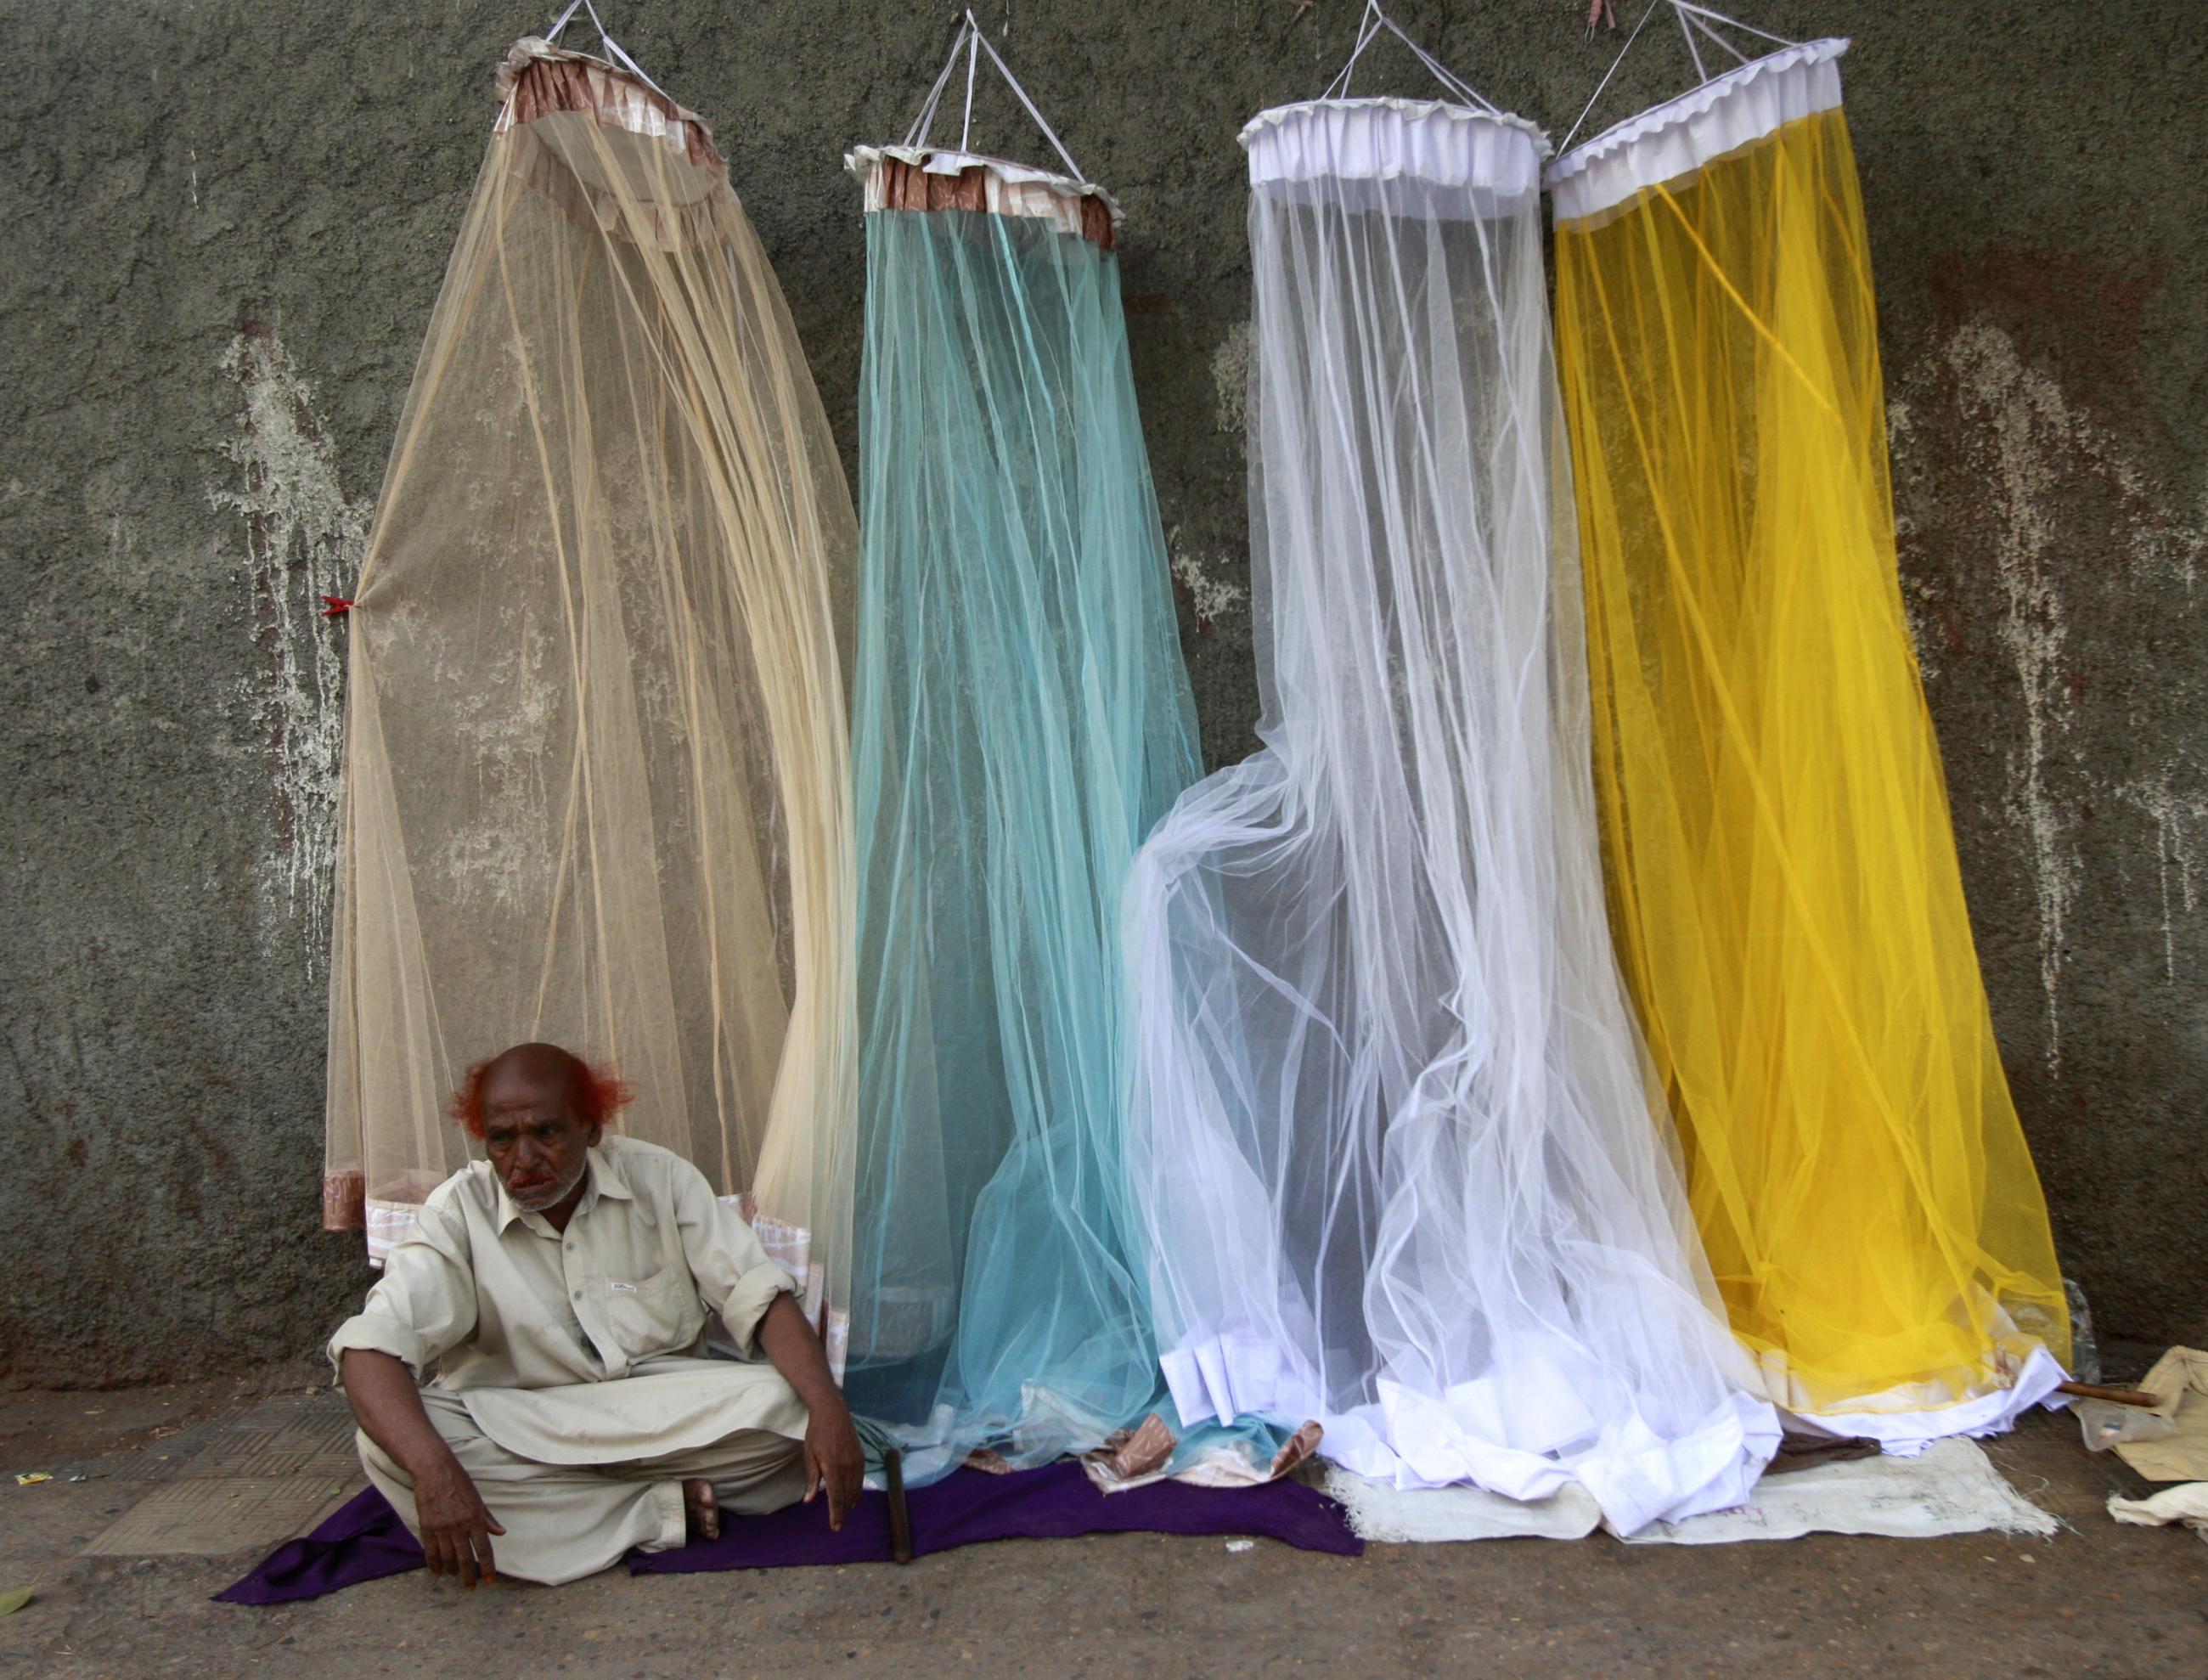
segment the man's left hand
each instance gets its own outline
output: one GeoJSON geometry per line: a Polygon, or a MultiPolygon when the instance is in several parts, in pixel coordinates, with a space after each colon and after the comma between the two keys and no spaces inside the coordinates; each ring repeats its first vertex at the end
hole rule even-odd
{"type": "Polygon", "coordinates": [[[864,1473],[864,1453],[847,1407],[838,1395],[831,1404],[814,1404],[802,1447],[806,1479],[805,1502],[809,1503],[824,1489],[827,1496],[831,1530],[840,1530],[845,1514],[856,1502],[861,1490],[864,1473]]]}

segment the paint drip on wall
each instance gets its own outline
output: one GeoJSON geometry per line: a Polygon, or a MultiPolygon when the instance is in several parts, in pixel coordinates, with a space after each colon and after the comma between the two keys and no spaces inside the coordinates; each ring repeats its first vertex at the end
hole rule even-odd
{"type": "MultiPolygon", "coordinates": [[[[1948,391],[1957,408],[1965,481],[1981,487],[1973,523],[1990,544],[1999,591],[1994,633],[2019,686],[2023,751],[2013,756],[2007,780],[2007,813],[2030,847],[2049,1074],[2060,1075],[2062,1061],[2061,987],[2065,959],[2087,872],[2080,849],[2080,797],[2095,781],[2072,735],[2088,684],[2073,644],[2073,614],[2082,607],[2106,615],[2108,591],[2121,587],[2138,610],[2160,617],[2191,609],[2198,567],[2208,553],[2208,529],[2170,519],[2145,475],[2120,442],[2047,373],[2026,362],[2010,333],[1986,321],[1970,321],[1946,337],[1920,380],[1948,391]],[[2115,546],[2123,566],[2083,566],[2077,531],[2064,529],[2065,488],[2083,479],[2112,495],[2122,522],[2115,546]]],[[[2197,768],[2175,741],[2175,759],[2142,783],[2115,789],[2120,801],[2152,821],[2162,876],[2163,965],[2173,980],[2178,965],[2173,919],[2194,907],[2190,825],[2204,805],[2197,768]]],[[[1897,403],[1896,452],[1917,441],[1908,405],[1897,403]]],[[[1912,601],[1911,616],[1921,651],[1934,641],[1912,601]]]]}
{"type": "Polygon", "coordinates": [[[322,616],[323,597],[349,597],[366,549],[371,507],[344,493],[333,444],[314,411],[314,393],[270,327],[249,321],[235,338],[219,366],[238,386],[244,403],[238,429],[220,447],[237,470],[233,483],[209,488],[211,504],[236,513],[243,524],[250,627],[262,664],[241,696],[265,748],[273,799],[261,850],[258,897],[264,935],[294,957],[303,941],[308,974],[317,980],[327,968],[344,731],[344,625],[322,616]]]}

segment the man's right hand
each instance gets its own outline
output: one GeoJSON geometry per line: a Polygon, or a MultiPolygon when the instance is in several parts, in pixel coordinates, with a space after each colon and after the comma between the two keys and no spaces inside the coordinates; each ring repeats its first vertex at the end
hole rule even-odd
{"type": "Polygon", "coordinates": [[[489,1536],[506,1533],[485,1506],[473,1482],[457,1460],[448,1457],[445,1465],[417,1479],[413,1491],[422,1545],[427,1564],[434,1575],[457,1576],[465,1589],[472,1589],[480,1581],[495,1581],[495,1563],[489,1536]]]}
{"type": "Polygon", "coordinates": [[[342,1355],[339,1373],[361,1429],[403,1468],[412,1483],[417,1521],[425,1559],[434,1575],[457,1576],[467,1588],[495,1577],[489,1536],[506,1533],[486,1508],[473,1482],[434,1425],[424,1407],[413,1373],[395,1356],[374,1349],[348,1348],[342,1355]]]}

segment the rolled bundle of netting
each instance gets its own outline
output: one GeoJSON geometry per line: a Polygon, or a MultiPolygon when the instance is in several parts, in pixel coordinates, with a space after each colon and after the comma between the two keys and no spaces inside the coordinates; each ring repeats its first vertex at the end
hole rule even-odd
{"type": "MultiPolygon", "coordinates": [[[[1186,792],[1141,851],[1127,910],[1137,1023],[1130,1143],[1165,1370],[1180,1419],[1318,1420],[1329,1457],[1404,1488],[1463,1482],[1528,1501],[1581,1483],[1618,1531],[1740,1503],[1777,1444],[1778,1425],[1714,1305],[1649,1089],[1605,927],[1587,752],[1587,704],[1569,479],[1557,417],[1539,210],[1544,139],[1428,61],[1459,103],[1330,97],[1265,111],[1246,127],[1254,301],[1250,436],[1253,582],[1263,706],[1261,752],[1186,792]]],[[[1373,8],[1359,46],[1393,27],[1373,8]]]]}
{"type": "MultiPolygon", "coordinates": [[[[2043,1201],[1998,1056],[1967,916],[1941,763],[1899,591],[1872,271],[1837,63],[1847,43],[1821,39],[1745,62],[1581,146],[1553,165],[1559,356],[1578,479],[1594,708],[1593,745],[1616,940],[1686,1153],[1691,1204],[1734,1327],[1761,1361],[1772,1398],[1833,1427],[1905,1448],[1935,1435],[1997,1430],[2060,1381],[2068,1326],[2043,1201]]],[[[1689,40],[1733,52],[1705,8],[1677,6],[1689,40]]]]}
{"type": "Polygon", "coordinates": [[[620,63],[524,39],[499,70],[500,116],[432,319],[391,458],[355,604],[331,1022],[326,1209],[333,1225],[367,1228],[372,1255],[397,1240],[427,1192],[468,1157],[444,1104],[470,1063],[519,1041],[550,1040],[613,1064],[636,1094],[621,1128],[684,1155],[725,1194],[747,1196],[768,1248],[803,1281],[815,1318],[839,1341],[847,1284],[855,1047],[852,959],[855,889],[843,653],[857,536],[838,457],[780,291],[703,123],[620,63]]]}
{"type": "Polygon", "coordinates": [[[1110,201],[1066,159],[1063,175],[927,144],[928,117],[960,57],[996,56],[969,18],[921,117],[901,146],[856,149],[849,160],[865,192],[867,279],[860,457],[862,559],[855,722],[860,871],[861,1162],[850,1392],[856,1408],[897,1429],[912,1477],[939,1473],[979,1447],[1024,1464],[1087,1448],[1143,1419],[1159,1391],[1146,1300],[1132,1265],[1122,1137],[1125,1082],[1118,905],[1135,846],[1199,768],[1159,520],[1132,388],[1110,201]]]}

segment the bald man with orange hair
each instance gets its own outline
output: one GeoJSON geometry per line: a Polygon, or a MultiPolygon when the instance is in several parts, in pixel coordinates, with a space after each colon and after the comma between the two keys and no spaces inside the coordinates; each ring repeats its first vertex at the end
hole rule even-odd
{"type": "Polygon", "coordinates": [[[627,1092],[560,1047],[525,1043],[477,1065],[453,1101],[453,1115],[483,1143],[485,1155],[432,1191],[360,1313],[339,1327],[328,1348],[357,1418],[363,1467],[422,1542],[429,1567],[471,1587],[497,1571],[551,1584],[595,1573],[634,1548],[655,1551],[717,1533],[722,1511],[759,1515],[825,1491],[836,1527],[860,1491],[864,1453],[821,1345],[796,1303],[794,1282],[694,1167],[670,1152],[604,1130],[627,1092]],[[743,1360],[705,1358],[707,1313],[717,1314],[743,1360]]]}

